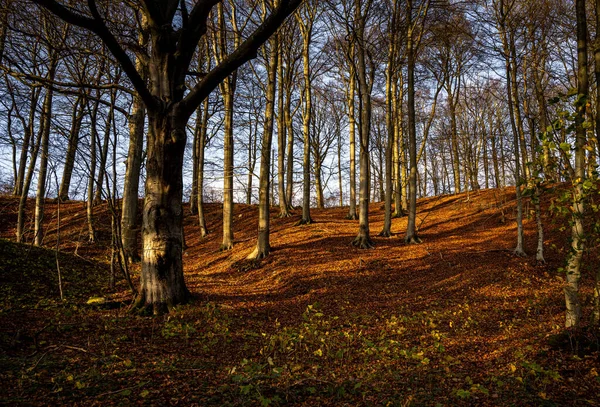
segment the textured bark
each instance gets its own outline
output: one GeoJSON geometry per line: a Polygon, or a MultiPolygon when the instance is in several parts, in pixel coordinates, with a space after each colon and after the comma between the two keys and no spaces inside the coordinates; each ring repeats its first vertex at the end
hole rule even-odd
{"type": "MultiPolygon", "coordinates": [[[[139,262],[141,258],[138,248],[138,233],[141,227],[138,218],[139,185],[142,161],[144,137],[144,131],[146,116],[146,111],[143,101],[139,95],[134,95],[131,113],[129,117],[129,141],[123,192],[121,218],[121,240],[125,262],[139,262]]],[[[149,35],[146,19],[143,15],[141,29],[138,35],[138,45],[141,50],[147,50],[149,35]]],[[[145,83],[148,78],[148,67],[141,56],[136,56],[136,68],[145,83]]]]}
{"type": "Polygon", "coordinates": [[[584,249],[584,232],[583,217],[585,213],[585,196],[583,188],[583,184],[585,177],[585,155],[586,131],[584,124],[586,117],[586,105],[588,101],[588,90],[589,86],[587,68],[587,28],[585,0],[576,0],[577,35],[578,103],[576,109],[576,123],[575,164],[573,177],[571,235],[571,249],[567,259],[565,293],[566,311],[565,328],[578,328],[581,323],[581,305],[579,297],[579,284],[581,276],[581,267],[584,249]]]}
{"type": "MultiPolygon", "coordinates": [[[[303,136],[303,190],[302,217],[298,224],[301,225],[313,223],[310,213],[310,193],[311,185],[310,178],[311,168],[310,145],[310,127],[312,112],[312,82],[310,62],[310,48],[312,40],[313,28],[313,19],[311,18],[304,20],[300,17],[296,17],[300,27],[303,39],[303,50],[302,54],[303,66],[303,76],[304,84],[302,100],[303,100],[302,130],[303,136]]],[[[314,17],[308,9],[308,15],[314,17]]],[[[306,9],[310,8],[309,4],[306,9]]]]}
{"type": "Polygon", "coordinates": [[[138,204],[139,184],[142,160],[144,135],[145,113],[145,109],[140,98],[135,96],[133,102],[132,110],[129,120],[129,143],[123,194],[121,221],[121,236],[123,248],[127,261],[136,262],[141,260],[138,248],[138,234],[140,227],[138,220],[138,204]]]}
{"type": "Polygon", "coordinates": [[[261,259],[267,257],[270,252],[270,202],[269,197],[271,158],[271,149],[274,127],[275,105],[277,72],[278,60],[278,46],[277,35],[271,42],[270,53],[267,64],[267,73],[268,77],[266,95],[265,119],[261,152],[261,162],[260,173],[258,235],[256,249],[247,257],[250,259],[261,259]]]}
{"type": "Polygon", "coordinates": [[[278,100],[278,107],[277,128],[278,136],[277,140],[278,148],[278,166],[277,164],[278,171],[277,175],[278,185],[278,192],[280,212],[279,217],[287,217],[291,216],[289,209],[289,204],[287,200],[285,185],[285,158],[286,138],[287,138],[284,108],[285,104],[285,94],[283,86],[284,80],[283,53],[281,47],[278,50],[278,56],[277,79],[279,83],[278,100]]]}
{"type": "Polygon", "coordinates": [[[148,113],[149,127],[147,151],[147,176],[145,185],[144,216],[142,227],[143,249],[143,259],[139,293],[136,299],[136,307],[146,308],[156,314],[163,313],[176,304],[186,303],[190,295],[184,281],[182,260],[183,244],[182,239],[183,217],[182,193],[183,187],[181,171],[186,141],[185,123],[174,116],[163,117],[155,114],[148,113]]]}
{"type": "MultiPolygon", "coordinates": [[[[369,148],[371,124],[371,87],[369,83],[366,62],[366,55],[365,26],[366,24],[365,17],[362,13],[360,0],[355,0],[354,4],[355,10],[355,33],[357,41],[355,45],[356,47],[356,71],[358,83],[360,122],[360,173],[359,206],[359,230],[357,235],[352,244],[357,247],[363,249],[373,248],[373,242],[370,237],[369,220],[370,170],[370,162],[369,148]]],[[[373,82],[371,77],[371,86],[373,82]]]]}
{"type": "Polygon", "coordinates": [[[414,39],[413,37],[414,29],[412,21],[412,0],[407,0],[407,7],[408,26],[407,37],[407,76],[408,86],[407,90],[408,126],[409,161],[410,159],[409,174],[409,186],[408,201],[409,199],[407,229],[405,239],[405,243],[420,243],[421,241],[417,234],[416,227],[416,209],[417,187],[417,157],[415,103],[414,97],[415,95],[414,80],[415,60],[414,39]]]}

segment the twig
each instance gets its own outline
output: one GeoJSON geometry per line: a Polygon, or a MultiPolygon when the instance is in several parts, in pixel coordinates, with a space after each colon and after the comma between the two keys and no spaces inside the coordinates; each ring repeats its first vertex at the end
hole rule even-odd
{"type": "Polygon", "coordinates": [[[140,383],[134,386],[129,387],[114,391],[113,391],[102,393],[96,396],[98,398],[109,395],[117,394],[123,392],[127,390],[131,390],[136,388],[141,387],[149,383],[150,382],[143,382],[145,383],[140,383]]]}

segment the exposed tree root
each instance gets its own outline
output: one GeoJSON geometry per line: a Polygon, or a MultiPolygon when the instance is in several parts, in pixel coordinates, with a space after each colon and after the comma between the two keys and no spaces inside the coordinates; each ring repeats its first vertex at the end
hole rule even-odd
{"type": "Polygon", "coordinates": [[[263,248],[259,248],[258,245],[257,246],[251,254],[246,257],[247,260],[254,260],[258,261],[263,259],[267,257],[270,253],[270,246],[268,246],[263,248]]]}
{"type": "Polygon", "coordinates": [[[392,235],[390,230],[388,229],[383,229],[378,235],[378,236],[383,237],[391,237],[392,235]]]}
{"type": "Polygon", "coordinates": [[[188,303],[191,297],[190,292],[186,289],[185,297],[180,301],[176,303],[166,301],[153,303],[148,303],[146,300],[146,295],[142,293],[139,293],[130,307],[127,313],[143,316],[158,316],[166,314],[172,311],[176,305],[180,305],[188,303]]]}
{"type": "Polygon", "coordinates": [[[280,211],[279,216],[279,218],[287,218],[292,216],[292,214],[288,208],[284,209],[286,210],[280,211]]]}
{"type": "Polygon", "coordinates": [[[313,218],[310,218],[306,220],[304,219],[302,219],[295,224],[295,226],[308,225],[313,223],[315,222],[311,219],[313,218]]]}
{"type": "Polygon", "coordinates": [[[374,248],[374,244],[370,237],[362,235],[358,235],[354,240],[352,243],[352,245],[360,249],[369,249],[374,248]]]}
{"type": "Polygon", "coordinates": [[[358,216],[357,214],[353,214],[349,213],[346,217],[346,219],[351,220],[358,220],[358,216]]]}
{"type": "Polygon", "coordinates": [[[513,250],[513,254],[519,257],[527,257],[527,255],[525,251],[521,248],[518,247],[513,250]]]}
{"type": "Polygon", "coordinates": [[[399,211],[401,212],[395,212],[392,214],[392,218],[402,218],[406,216],[406,213],[403,211],[399,211]]]}
{"type": "Polygon", "coordinates": [[[221,244],[220,248],[219,249],[221,252],[231,250],[233,249],[233,243],[231,242],[227,244],[221,244]]]}
{"type": "Polygon", "coordinates": [[[408,234],[405,238],[405,243],[408,244],[418,244],[422,243],[422,241],[416,234],[414,235],[408,236],[408,234]]]}

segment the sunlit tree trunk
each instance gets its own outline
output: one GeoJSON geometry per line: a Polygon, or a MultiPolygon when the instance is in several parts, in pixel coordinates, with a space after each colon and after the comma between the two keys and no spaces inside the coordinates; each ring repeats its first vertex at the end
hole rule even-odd
{"type": "Polygon", "coordinates": [[[409,153],[410,165],[409,169],[408,218],[407,230],[405,238],[405,243],[420,243],[421,241],[417,234],[416,227],[417,170],[416,120],[414,95],[415,91],[414,84],[415,56],[413,39],[414,30],[412,18],[412,0],[407,0],[407,23],[408,27],[407,34],[407,51],[408,99],[408,121],[409,153]]]}
{"type": "MultiPolygon", "coordinates": [[[[358,83],[360,122],[360,179],[359,202],[359,230],[357,235],[353,242],[354,246],[365,249],[374,247],[370,236],[369,219],[370,171],[369,148],[371,124],[371,89],[368,82],[366,61],[367,55],[365,33],[366,19],[362,9],[361,0],[355,0],[354,4],[355,12],[355,28],[356,41],[355,48],[356,72],[358,83]]],[[[371,4],[368,1],[367,7],[371,4]]]]}
{"type": "Polygon", "coordinates": [[[576,111],[576,138],[574,155],[575,163],[573,178],[573,195],[571,229],[571,248],[568,258],[566,272],[565,298],[566,302],[566,317],[565,324],[566,328],[576,328],[580,327],[581,307],[579,296],[579,285],[581,274],[581,266],[584,248],[584,231],[583,218],[585,211],[585,199],[583,187],[585,176],[585,157],[586,131],[584,124],[586,117],[586,106],[588,102],[588,90],[589,86],[587,70],[588,66],[587,43],[587,28],[585,0],[576,0],[577,38],[578,96],[576,111]]]}
{"type": "Polygon", "coordinates": [[[280,212],[279,217],[287,217],[291,216],[289,209],[289,204],[287,200],[285,185],[285,154],[287,131],[285,120],[285,92],[283,87],[284,83],[283,50],[279,46],[278,50],[277,79],[279,83],[278,100],[277,130],[278,134],[277,140],[278,146],[278,171],[277,175],[278,185],[278,192],[280,212]]]}
{"type": "Polygon", "coordinates": [[[270,202],[269,197],[271,158],[271,149],[274,127],[276,88],[279,54],[277,35],[275,35],[270,45],[269,54],[267,58],[267,85],[266,96],[265,119],[263,136],[262,140],[259,194],[259,207],[258,234],[257,245],[253,252],[247,257],[250,259],[261,259],[267,257],[270,252],[270,202]]]}
{"type": "Polygon", "coordinates": [[[204,208],[204,197],[203,199],[204,181],[205,153],[207,140],[207,130],[209,115],[208,113],[209,105],[208,97],[203,103],[203,107],[197,109],[196,125],[197,153],[197,213],[199,222],[200,234],[202,238],[206,237],[209,233],[206,224],[204,208]]]}
{"type": "Polygon", "coordinates": [[[315,10],[311,8],[312,4],[307,4],[304,9],[306,11],[302,14],[296,14],[303,40],[302,56],[303,64],[303,75],[304,85],[302,97],[303,103],[303,122],[302,127],[304,151],[303,152],[303,202],[302,217],[299,223],[301,225],[313,223],[310,213],[310,193],[311,185],[310,178],[311,169],[310,146],[310,125],[312,113],[312,82],[310,62],[310,50],[312,39],[315,10]]]}

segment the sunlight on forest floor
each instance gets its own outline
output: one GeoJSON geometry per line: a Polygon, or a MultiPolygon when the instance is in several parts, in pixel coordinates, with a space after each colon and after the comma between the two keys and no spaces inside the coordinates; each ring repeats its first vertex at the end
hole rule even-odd
{"type": "MultiPolygon", "coordinates": [[[[417,226],[424,244],[407,246],[402,242],[406,219],[393,219],[392,238],[376,237],[383,224],[382,204],[371,204],[371,234],[376,245],[371,251],[351,247],[359,223],[344,219],[347,209],[310,210],[315,223],[294,228],[298,215],[280,220],[272,208],[272,255],[258,264],[243,261],[255,245],[257,207],[236,204],[234,221],[235,247],[231,252],[221,252],[220,205],[207,205],[208,238],[201,240],[194,216],[185,219],[187,250],[184,256],[187,283],[194,296],[193,302],[166,316],[153,318],[128,315],[126,307],[131,298],[121,281],[116,292],[107,292],[110,224],[99,224],[99,244],[85,243],[85,209],[80,202],[62,204],[61,253],[58,258],[64,280],[65,302],[59,302],[56,278],[56,205],[48,203],[46,250],[0,240],[0,328],[2,403],[36,405],[57,404],[256,405],[368,406],[447,405],[597,405],[600,391],[597,334],[571,341],[563,333],[562,277],[555,270],[563,265],[566,236],[557,230],[561,220],[546,217],[547,265],[535,265],[535,221],[530,214],[525,223],[527,259],[515,257],[514,189],[502,190],[486,190],[465,195],[428,198],[419,202],[417,226]],[[90,297],[107,298],[99,304],[86,304],[90,297]]],[[[0,197],[0,236],[13,239],[17,199],[0,197]]],[[[582,286],[590,287],[591,273],[586,273],[582,286]]],[[[583,290],[584,301],[590,301],[591,291],[583,290]]],[[[591,252],[586,260],[591,265],[597,260],[591,252]]]]}

